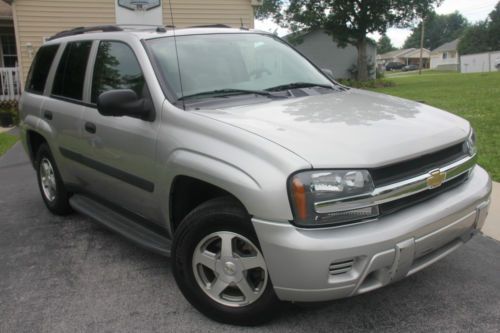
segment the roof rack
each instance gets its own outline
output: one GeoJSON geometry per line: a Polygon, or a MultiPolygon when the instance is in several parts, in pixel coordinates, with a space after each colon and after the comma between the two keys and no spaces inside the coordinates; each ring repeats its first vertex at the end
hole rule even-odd
{"type": "Polygon", "coordinates": [[[62,31],[49,38],[49,41],[52,40],[64,37],[72,36],[86,33],[99,31],[102,32],[116,32],[128,30],[155,30],[156,32],[163,33],[167,31],[166,27],[162,26],[155,25],[133,24],[126,24],[122,25],[106,25],[90,27],[77,27],[73,29],[62,31]]]}
{"type": "Polygon", "coordinates": [[[229,26],[224,24],[213,24],[211,25],[203,25],[191,26],[188,28],[233,28],[229,26]]]}
{"type": "Polygon", "coordinates": [[[169,26],[156,25],[140,24],[121,24],[116,26],[121,28],[124,30],[154,30],[157,32],[166,32],[166,28],[171,27],[169,26]]]}
{"type": "Polygon", "coordinates": [[[64,37],[82,34],[95,31],[110,32],[123,31],[123,29],[118,26],[114,25],[102,25],[104,26],[84,27],[77,27],[73,29],[69,30],[62,31],[49,38],[49,41],[52,40],[64,37]]]}

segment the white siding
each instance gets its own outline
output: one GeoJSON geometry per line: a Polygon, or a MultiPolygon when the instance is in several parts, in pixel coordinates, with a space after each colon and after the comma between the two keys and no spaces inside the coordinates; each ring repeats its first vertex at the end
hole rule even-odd
{"type": "Polygon", "coordinates": [[[496,51],[498,52],[493,52],[476,54],[461,56],[461,72],[464,73],[483,72],[500,71],[500,51],[496,51]]]}

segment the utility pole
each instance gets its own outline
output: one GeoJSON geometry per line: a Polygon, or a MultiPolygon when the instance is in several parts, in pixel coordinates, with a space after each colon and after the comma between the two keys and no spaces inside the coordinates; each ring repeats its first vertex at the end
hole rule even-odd
{"type": "Polygon", "coordinates": [[[423,16],[422,19],[421,31],[420,50],[420,54],[419,71],[419,75],[423,74],[422,73],[423,61],[423,49],[424,43],[425,25],[425,16],[423,16]]]}

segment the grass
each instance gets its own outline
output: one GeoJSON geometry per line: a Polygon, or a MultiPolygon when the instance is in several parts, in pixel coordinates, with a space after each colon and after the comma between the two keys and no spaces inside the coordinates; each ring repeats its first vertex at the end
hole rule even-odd
{"type": "Polygon", "coordinates": [[[17,142],[18,138],[15,136],[11,135],[7,133],[0,133],[0,156],[2,155],[17,142]]]}
{"type": "Polygon", "coordinates": [[[372,90],[417,101],[424,101],[428,104],[455,114],[469,120],[476,131],[479,153],[479,164],[486,168],[495,181],[500,181],[500,72],[486,73],[463,74],[451,72],[443,72],[427,71],[420,75],[418,73],[390,78],[389,80],[394,82],[396,86],[377,88],[372,90]]]}

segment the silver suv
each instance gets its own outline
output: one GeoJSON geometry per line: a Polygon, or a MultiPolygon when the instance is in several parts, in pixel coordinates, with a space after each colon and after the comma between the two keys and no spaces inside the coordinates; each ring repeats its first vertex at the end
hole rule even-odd
{"type": "Polygon", "coordinates": [[[173,274],[183,294],[199,311],[218,321],[244,325],[260,324],[275,315],[282,301],[305,302],[331,300],[368,292],[413,274],[456,250],[482,228],[488,209],[492,182],[486,171],[476,164],[475,134],[466,120],[423,104],[340,85],[302,55],[274,35],[250,30],[209,27],[175,30],[108,26],[66,31],[55,36],[37,52],[21,102],[23,143],[36,171],[42,197],[50,212],[63,215],[77,210],[152,251],[172,257],[173,274]]]}

